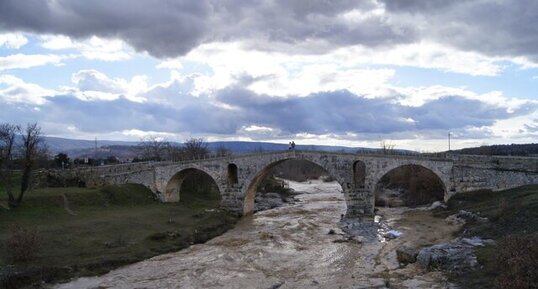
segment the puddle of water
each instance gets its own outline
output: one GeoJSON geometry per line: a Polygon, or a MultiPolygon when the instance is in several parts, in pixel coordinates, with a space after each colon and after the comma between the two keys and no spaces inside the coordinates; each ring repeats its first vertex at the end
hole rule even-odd
{"type": "MultiPolygon", "coordinates": [[[[390,280],[391,288],[444,288],[441,274],[423,273],[412,265],[399,269],[394,250],[399,245],[424,242],[419,235],[432,231],[428,226],[439,226],[424,211],[420,217],[401,209],[382,209],[377,221],[403,232],[399,238],[385,242],[337,242],[345,237],[339,226],[341,215],[345,213],[345,201],[339,185],[335,182],[310,181],[303,183],[289,182],[289,186],[295,190],[304,193],[297,196],[298,203],[257,213],[240,221],[235,228],[203,244],[194,245],[184,250],[159,256],[118,269],[99,277],[82,278],[54,287],[59,289],[78,288],[352,288],[383,288],[386,282],[390,280]]],[[[450,229],[434,234],[433,239],[442,239],[450,229]]]]}

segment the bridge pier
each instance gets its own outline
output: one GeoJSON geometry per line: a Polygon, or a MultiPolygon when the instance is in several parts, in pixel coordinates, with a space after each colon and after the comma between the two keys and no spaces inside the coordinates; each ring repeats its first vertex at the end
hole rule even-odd
{"type": "Polygon", "coordinates": [[[227,186],[221,190],[221,208],[238,216],[243,216],[243,200],[238,197],[242,195],[241,188],[236,186],[227,186]]]}
{"type": "Polygon", "coordinates": [[[353,189],[348,192],[344,192],[346,196],[346,204],[347,206],[346,217],[351,218],[357,218],[365,217],[370,218],[374,216],[374,209],[373,192],[364,188],[357,189],[353,189]]]}

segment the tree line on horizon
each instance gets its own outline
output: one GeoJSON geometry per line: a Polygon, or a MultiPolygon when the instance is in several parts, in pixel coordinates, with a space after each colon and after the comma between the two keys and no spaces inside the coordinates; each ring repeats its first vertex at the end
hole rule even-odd
{"type": "Polygon", "coordinates": [[[517,144],[495,145],[489,145],[477,147],[470,148],[466,148],[458,150],[452,151],[458,153],[462,154],[485,155],[493,155],[516,156],[538,156],[538,143],[533,143],[529,144],[517,144]]]}

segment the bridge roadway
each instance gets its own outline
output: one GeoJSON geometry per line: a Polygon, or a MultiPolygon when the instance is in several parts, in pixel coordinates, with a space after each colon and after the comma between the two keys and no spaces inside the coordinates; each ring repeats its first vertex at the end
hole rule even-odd
{"type": "Polygon", "coordinates": [[[414,165],[423,167],[434,173],[444,186],[445,201],[457,192],[465,192],[479,189],[500,190],[538,182],[538,158],[526,157],[506,157],[447,155],[447,157],[433,157],[410,155],[385,155],[293,150],[235,155],[226,157],[177,162],[154,162],[134,163],[57,171],[55,177],[81,179],[88,187],[109,184],[136,183],[146,185],[164,202],[178,202],[181,195],[181,185],[190,172],[197,170],[203,171],[213,178],[219,189],[222,198],[221,207],[239,214],[252,214],[257,186],[267,175],[272,167],[286,160],[293,159],[305,160],[320,166],[341,185],[346,201],[348,216],[373,216],[375,189],[381,178],[392,170],[403,166],[414,165]]]}

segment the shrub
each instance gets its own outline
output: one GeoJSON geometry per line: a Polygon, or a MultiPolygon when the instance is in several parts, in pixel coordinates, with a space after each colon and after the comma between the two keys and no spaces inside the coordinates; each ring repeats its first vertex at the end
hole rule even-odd
{"type": "Polygon", "coordinates": [[[14,262],[26,262],[31,260],[35,257],[39,250],[39,238],[38,231],[34,229],[26,229],[18,225],[14,225],[10,227],[10,234],[7,241],[7,247],[8,253],[11,258],[14,262]]]}
{"type": "Polygon", "coordinates": [[[497,262],[499,275],[496,279],[496,287],[506,289],[524,289],[538,288],[538,233],[524,235],[508,236],[499,243],[499,254],[497,257],[497,262]]]}

